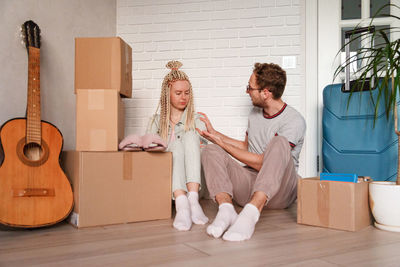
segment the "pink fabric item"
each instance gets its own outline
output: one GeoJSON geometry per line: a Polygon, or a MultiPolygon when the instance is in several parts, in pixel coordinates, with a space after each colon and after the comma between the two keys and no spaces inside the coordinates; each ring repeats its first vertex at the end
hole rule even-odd
{"type": "Polygon", "coordinates": [[[142,147],[143,147],[145,151],[165,151],[166,147],[167,149],[167,144],[159,135],[155,134],[147,134],[143,136],[142,137],[142,147]]]}
{"type": "Polygon", "coordinates": [[[119,147],[120,150],[131,151],[141,151],[143,146],[142,143],[142,138],[138,135],[133,134],[126,137],[120,142],[119,147]]]}

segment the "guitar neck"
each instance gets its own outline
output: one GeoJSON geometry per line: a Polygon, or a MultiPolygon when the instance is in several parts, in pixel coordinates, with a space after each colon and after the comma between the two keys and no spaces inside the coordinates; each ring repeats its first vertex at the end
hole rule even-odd
{"type": "Polygon", "coordinates": [[[27,107],[27,143],[32,143],[41,144],[41,120],[40,97],[40,49],[30,46],[28,55],[28,84],[27,107]]]}

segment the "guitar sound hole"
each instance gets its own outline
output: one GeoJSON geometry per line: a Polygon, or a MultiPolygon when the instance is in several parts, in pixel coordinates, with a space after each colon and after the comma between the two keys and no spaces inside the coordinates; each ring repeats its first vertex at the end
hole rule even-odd
{"type": "Polygon", "coordinates": [[[23,149],[23,152],[26,158],[32,161],[37,161],[42,157],[43,151],[42,147],[38,144],[34,143],[29,143],[25,145],[23,149]]]}
{"type": "Polygon", "coordinates": [[[36,143],[30,143],[26,144],[26,138],[24,137],[22,138],[21,138],[17,145],[16,150],[17,154],[19,158],[23,163],[28,165],[31,166],[39,166],[45,163],[47,160],[49,156],[49,148],[47,143],[42,139],[41,140],[41,146],[36,143]]]}

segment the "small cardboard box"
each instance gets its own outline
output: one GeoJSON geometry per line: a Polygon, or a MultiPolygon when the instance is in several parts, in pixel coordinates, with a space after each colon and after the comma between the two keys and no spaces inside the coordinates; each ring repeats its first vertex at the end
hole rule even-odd
{"type": "Polygon", "coordinates": [[[89,152],[67,151],[62,153],[62,166],[73,186],[75,206],[68,222],[79,228],[84,227],[106,225],[162,219],[167,219],[171,217],[171,188],[172,166],[172,154],[168,152],[157,153],[143,152],[89,152]]]}
{"type": "Polygon", "coordinates": [[[331,228],[350,231],[356,231],[371,225],[371,217],[368,199],[368,183],[360,180],[358,183],[329,181],[320,181],[319,178],[305,178],[298,180],[297,221],[300,224],[304,224],[331,228]]]}
{"type": "Polygon", "coordinates": [[[118,145],[124,136],[124,126],[125,122],[124,117],[124,105],[118,92],[114,90],[83,90],[81,89],[77,91],[76,100],[76,151],[118,151],[118,145]]]}
{"type": "Polygon", "coordinates": [[[108,38],[75,38],[75,92],[76,94],[78,89],[111,89],[119,91],[123,95],[130,98],[132,95],[132,48],[119,37],[112,37],[108,38]]]}

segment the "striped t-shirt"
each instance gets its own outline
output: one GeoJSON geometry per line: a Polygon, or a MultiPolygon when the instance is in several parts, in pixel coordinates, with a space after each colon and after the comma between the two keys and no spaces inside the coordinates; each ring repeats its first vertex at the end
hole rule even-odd
{"type": "Polygon", "coordinates": [[[281,110],[272,116],[269,116],[265,114],[262,108],[256,107],[253,108],[248,118],[248,127],[247,131],[248,139],[248,151],[254,153],[260,154],[264,153],[267,145],[274,136],[283,136],[287,138],[292,149],[291,153],[297,170],[299,163],[299,156],[304,140],[304,136],[306,128],[306,124],[302,115],[292,107],[285,103],[281,110]]]}

